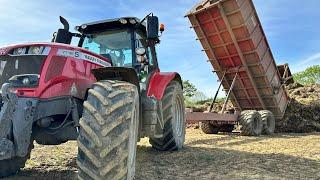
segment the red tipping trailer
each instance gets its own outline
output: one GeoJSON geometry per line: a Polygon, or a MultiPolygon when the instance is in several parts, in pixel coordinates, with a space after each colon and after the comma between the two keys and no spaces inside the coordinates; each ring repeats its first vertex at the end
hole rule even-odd
{"type": "Polygon", "coordinates": [[[200,121],[207,122],[204,129],[214,129],[214,133],[223,124],[227,124],[231,122],[239,122],[247,132],[242,133],[246,135],[259,135],[262,133],[273,133],[274,129],[275,119],[280,119],[284,116],[289,100],[289,98],[285,90],[284,85],[287,81],[292,79],[282,75],[291,70],[284,70],[280,76],[279,72],[266,37],[252,0],[206,0],[196,5],[187,15],[198,37],[211,64],[221,82],[224,89],[228,94],[226,98],[231,100],[239,116],[235,116],[237,120],[223,117],[225,109],[218,115],[212,113],[204,115],[206,118],[191,113],[187,113],[187,120],[192,121],[200,121]],[[248,117],[251,124],[243,124],[242,121],[248,121],[248,117]],[[210,120],[209,115],[211,114],[214,120],[210,120]]]}

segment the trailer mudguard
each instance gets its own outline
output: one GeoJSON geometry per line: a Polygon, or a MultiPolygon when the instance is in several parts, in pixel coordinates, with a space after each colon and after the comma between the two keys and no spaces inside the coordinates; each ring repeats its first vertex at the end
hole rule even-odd
{"type": "Polygon", "coordinates": [[[149,83],[147,94],[147,96],[151,97],[155,97],[157,100],[161,100],[164,94],[164,92],[169,83],[173,80],[174,80],[178,81],[181,85],[182,87],[182,82],[181,77],[178,73],[174,72],[167,72],[165,73],[157,71],[151,76],[149,83]]]}

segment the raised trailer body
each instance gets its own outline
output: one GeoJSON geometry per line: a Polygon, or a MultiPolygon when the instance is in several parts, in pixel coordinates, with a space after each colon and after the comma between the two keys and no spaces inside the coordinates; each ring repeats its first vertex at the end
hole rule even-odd
{"type": "MultiPolygon", "coordinates": [[[[254,6],[252,0],[206,0],[196,5],[187,15],[194,29],[213,68],[220,80],[225,91],[230,91],[230,99],[238,112],[246,110],[268,110],[272,112],[276,119],[280,119],[284,116],[289,100],[288,96],[283,85],[285,80],[280,75],[268,42],[254,6]],[[234,86],[232,86],[234,79],[235,81],[234,86]]],[[[194,115],[188,113],[187,120],[196,120],[194,115]]]]}

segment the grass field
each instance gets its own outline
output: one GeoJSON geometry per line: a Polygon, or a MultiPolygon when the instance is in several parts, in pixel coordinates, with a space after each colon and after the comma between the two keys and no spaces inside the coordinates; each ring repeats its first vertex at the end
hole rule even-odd
{"type": "MultiPolygon", "coordinates": [[[[320,179],[320,133],[306,134],[279,134],[272,136],[250,137],[243,137],[236,133],[221,135],[205,135],[200,130],[188,129],[185,148],[178,152],[158,152],[152,149],[149,144],[147,139],[143,139],[139,144],[138,150],[136,179],[140,180],[161,179],[267,179],[320,179]]],[[[21,180],[30,179],[76,179],[77,168],[76,167],[76,157],[77,151],[76,142],[69,142],[59,146],[44,146],[36,145],[31,157],[24,169],[15,176],[8,178],[21,180]]]]}

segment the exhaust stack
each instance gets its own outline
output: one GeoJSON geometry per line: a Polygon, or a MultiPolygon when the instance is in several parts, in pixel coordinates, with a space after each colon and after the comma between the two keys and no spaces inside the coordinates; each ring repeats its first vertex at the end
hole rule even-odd
{"type": "Polygon", "coordinates": [[[52,42],[59,43],[67,44],[71,44],[72,39],[73,35],[73,33],[69,32],[69,26],[70,28],[68,21],[64,18],[61,16],[60,17],[59,16],[60,20],[60,21],[64,27],[64,29],[57,29],[59,30],[55,33],[54,33],[52,42]]]}

